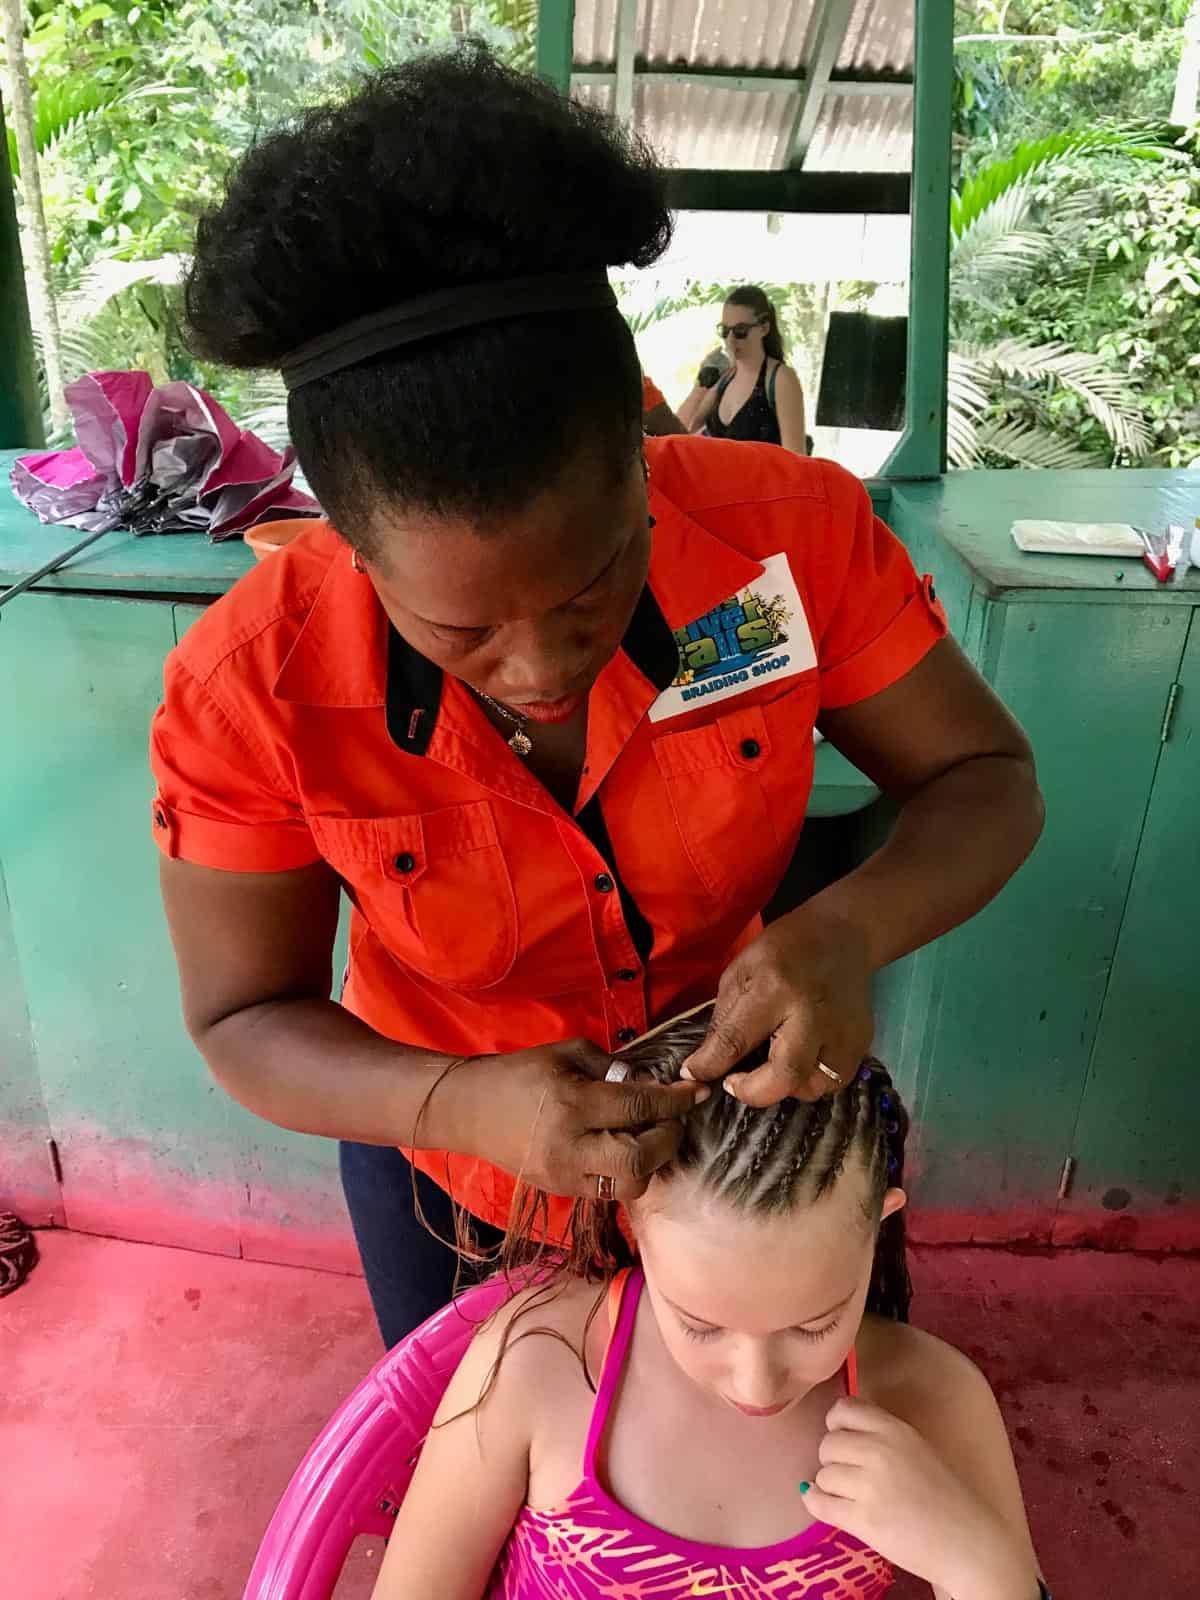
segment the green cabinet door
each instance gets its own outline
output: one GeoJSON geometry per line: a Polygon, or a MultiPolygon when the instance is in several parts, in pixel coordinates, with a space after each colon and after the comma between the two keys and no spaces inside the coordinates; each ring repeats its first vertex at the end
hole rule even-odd
{"type": "Polygon", "coordinates": [[[4,777],[0,787],[0,858],[10,916],[10,951],[0,989],[20,980],[49,1126],[61,1154],[65,1219],[74,1229],[237,1254],[238,1245],[227,1099],[213,1085],[181,1028],[175,966],[159,907],[158,856],[151,835],[147,732],[161,689],[162,660],[174,640],[169,603],[32,593],[7,606],[0,619],[0,739],[4,777]]]}
{"type": "MultiPolygon", "coordinates": [[[[881,975],[877,991],[878,1053],[890,1064],[914,1113],[914,1232],[928,1240],[1050,1239],[1056,1216],[1060,1173],[1069,1151],[1134,874],[1159,753],[1163,711],[1183,653],[1191,614],[1187,607],[1123,606],[1017,595],[1003,602],[974,600],[976,665],[1029,730],[1047,801],[1046,831],[1033,857],[991,906],[958,930],[881,975]]],[[[1162,883],[1160,862],[1148,867],[1148,882],[1162,883]]]]}
{"type": "Polygon", "coordinates": [[[1200,613],[1193,618],[1170,716],[1165,722],[1158,765],[1073,1143],[1074,1173],[1054,1228],[1055,1243],[1155,1249],[1195,1246],[1200,1230],[1200,955],[1200,613]]]}

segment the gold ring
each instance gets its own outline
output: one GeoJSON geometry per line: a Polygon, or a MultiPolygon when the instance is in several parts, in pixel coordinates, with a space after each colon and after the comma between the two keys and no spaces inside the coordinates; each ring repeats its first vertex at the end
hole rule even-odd
{"type": "Polygon", "coordinates": [[[599,1202],[611,1202],[615,1200],[615,1178],[611,1175],[598,1175],[596,1179],[596,1197],[599,1202]]]}
{"type": "Polygon", "coordinates": [[[816,1069],[840,1088],[844,1085],[844,1081],[841,1075],[819,1059],[816,1063],[816,1069]]]}

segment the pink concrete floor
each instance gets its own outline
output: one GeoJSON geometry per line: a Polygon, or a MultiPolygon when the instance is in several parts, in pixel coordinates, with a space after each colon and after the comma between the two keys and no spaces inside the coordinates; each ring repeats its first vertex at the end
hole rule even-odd
{"type": "MultiPolygon", "coordinates": [[[[18,1600],[238,1600],[262,1530],[293,1468],[320,1425],[380,1352],[363,1284],[353,1278],[59,1232],[39,1234],[44,1259],[26,1285],[0,1305],[0,1594],[18,1600]]],[[[1157,1600],[1200,1596],[1200,1262],[1086,1254],[1045,1256],[948,1249],[920,1253],[915,1264],[918,1320],[967,1350],[991,1377],[1009,1420],[1036,1538],[1058,1600],[1157,1600]]],[[[338,1600],[366,1600],[379,1559],[378,1545],[362,1544],[338,1589],[338,1600]]],[[[929,1592],[904,1585],[897,1596],[929,1592]]]]}

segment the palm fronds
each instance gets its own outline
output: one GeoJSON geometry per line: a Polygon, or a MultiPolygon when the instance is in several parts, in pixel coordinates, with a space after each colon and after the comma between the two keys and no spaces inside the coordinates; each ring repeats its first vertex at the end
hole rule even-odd
{"type": "Polygon", "coordinates": [[[1012,338],[988,347],[953,351],[948,362],[948,456],[954,467],[976,466],[986,453],[1003,455],[1024,466],[1061,466],[1098,465],[1098,458],[1050,427],[1025,421],[999,420],[987,413],[1008,387],[1016,386],[1021,399],[1038,398],[1059,385],[1077,395],[1108,436],[1115,450],[1134,460],[1146,454],[1150,445],[1150,431],[1124,376],[1098,356],[1071,350],[1062,344],[1033,345],[1012,338]]]}
{"type": "Polygon", "coordinates": [[[506,53],[512,64],[522,70],[532,70],[535,64],[537,27],[539,7],[538,0],[487,0],[487,9],[495,25],[505,31],[511,41],[506,53]]]}
{"type": "MultiPolygon", "coordinates": [[[[133,87],[128,80],[106,83],[79,72],[39,83],[34,102],[36,147],[39,155],[52,155],[62,144],[102,118],[115,107],[140,99],[174,96],[186,92],[163,84],[147,84],[133,87]]],[[[10,168],[14,176],[19,176],[19,163],[14,132],[11,128],[7,130],[10,168]]]]}
{"type": "Polygon", "coordinates": [[[1108,153],[1145,160],[1164,161],[1178,154],[1176,130],[1165,124],[1148,124],[1142,127],[1103,127],[1071,130],[1019,145],[1009,157],[992,161],[965,179],[951,197],[951,240],[956,242],[984,211],[1015,185],[1025,183],[1044,168],[1072,156],[1108,153]]]}
{"type": "Polygon", "coordinates": [[[1032,188],[1028,180],[1021,180],[1001,193],[987,206],[975,212],[960,233],[952,238],[952,268],[956,292],[973,299],[982,297],[1010,283],[1014,275],[1035,268],[1055,250],[1056,242],[1051,231],[1030,224],[1032,188]]]}
{"type": "Polygon", "coordinates": [[[1059,384],[1075,393],[1119,449],[1136,460],[1148,452],[1151,434],[1124,375],[1112,367],[1101,356],[1073,350],[1060,343],[1034,345],[1013,338],[990,346],[984,354],[991,368],[1006,378],[1034,384],[1059,384]]]}
{"type": "Polygon", "coordinates": [[[1014,466],[1026,469],[1061,470],[1109,465],[1104,458],[1083,449],[1058,432],[1035,423],[988,421],[976,428],[974,441],[976,458],[1000,456],[1014,466]]]}
{"type": "MultiPolygon", "coordinates": [[[[719,304],[723,292],[718,285],[691,283],[678,293],[658,295],[652,303],[637,307],[621,306],[622,314],[635,337],[655,325],[682,311],[706,304],[719,304]]],[[[621,291],[622,285],[616,285],[619,300],[623,299],[621,291]]]]}

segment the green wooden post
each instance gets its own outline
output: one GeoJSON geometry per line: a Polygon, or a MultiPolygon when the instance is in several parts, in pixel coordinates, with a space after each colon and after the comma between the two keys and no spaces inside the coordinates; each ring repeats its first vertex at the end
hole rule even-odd
{"type": "Polygon", "coordinates": [[[0,157],[4,164],[0,174],[0,448],[15,446],[37,446],[44,442],[42,415],[36,380],[34,352],[12,184],[8,167],[7,144],[2,101],[0,101],[0,157]]]}
{"type": "Polygon", "coordinates": [[[573,62],[574,0],[539,0],[536,56],[537,74],[553,85],[563,94],[569,94],[571,85],[571,71],[573,62]]]}
{"type": "Polygon", "coordinates": [[[946,370],[948,343],[949,208],[953,69],[953,0],[916,0],[914,119],[906,424],[903,434],[882,470],[883,477],[934,478],[944,470],[946,434],[946,370]]]}

